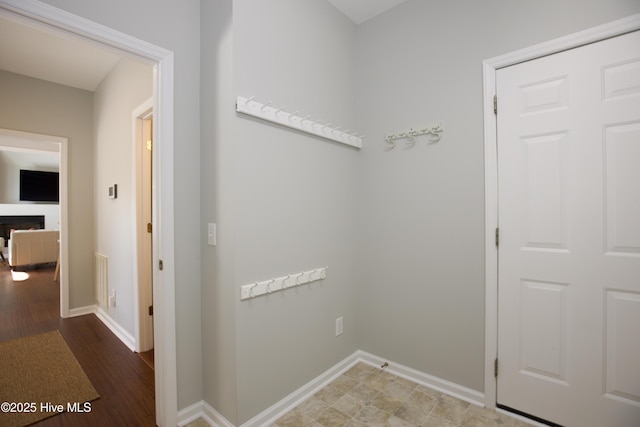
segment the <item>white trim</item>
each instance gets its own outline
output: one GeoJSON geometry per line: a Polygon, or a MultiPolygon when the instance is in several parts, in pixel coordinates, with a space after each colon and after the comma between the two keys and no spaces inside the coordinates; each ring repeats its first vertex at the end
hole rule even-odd
{"type": "Polygon", "coordinates": [[[205,418],[204,414],[205,410],[204,407],[205,401],[200,401],[182,409],[178,413],[178,426],[181,427],[185,426],[194,421],[201,418],[205,419],[211,426],[217,427],[215,424],[205,418]]]}
{"type": "Polygon", "coordinates": [[[135,340],[133,336],[128,332],[119,324],[101,307],[97,307],[95,314],[109,330],[127,346],[132,352],[135,351],[135,340]]]}
{"type": "Polygon", "coordinates": [[[493,98],[496,93],[496,70],[502,68],[606,39],[640,29],[640,13],[628,17],[573,34],[483,61],[483,97],[484,119],[485,175],[485,376],[484,404],[489,408],[495,408],[497,395],[497,382],[494,376],[494,361],[497,357],[498,333],[498,252],[494,242],[495,230],[498,225],[497,145],[497,119],[493,112],[493,98]]]}
{"type": "Polygon", "coordinates": [[[3,137],[0,146],[7,148],[18,150],[33,151],[39,152],[43,151],[50,152],[59,152],[59,145],[67,140],[67,138],[28,132],[20,131],[9,129],[0,128],[0,135],[3,137]]]}
{"type": "Polygon", "coordinates": [[[414,369],[379,357],[359,350],[357,360],[379,368],[386,362],[388,365],[385,370],[393,374],[434,390],[441,392],[478,406],[484,406],[484,393],[469,388],[414,369]]]}
{"type": "Polygon", "coordinates": [[[153,152],[153,162],[155,166],[153,172],[153,213],[152,222],[156,227],[157,232],[153,234],[153,277],[154,321],[154,352],[156,399],[156,421],[159,427],[177,425],[177,360],[176,337],[175,276],[174,239],[174,190],[173,186],[174,174],[174,132],[173,123],[174,93],[174,66],[173,53],[169,52],[157,64],[154,69],[154,110],[153,133],[156,148],[153,152]],[[159,259],[163,259],[164,269],[161,274],[159,267],[159,259]]]}
{"type": "Polygon", "coordinates": [[[183,427],[196,420],[201,418],[213,427],[234,427],[234,425],[208,404],[203,401],[201,401],[181,410],[178,414],[178,426],[183,427]]]}
{"type": "Polygon", "coordinates": [[[483,96],[484,116],[485,168],[485,360],[484,383],[485,405],[490,408],[495,408],[496,402],[497,383],[494,374],[494,361],[497,357],[497,289],[497,272],[498,252],[495,243],[495,231],[498,226],[497,195],[497,150],[495,145],[496,141],[496,118],[493,112],[493,98],[495,94],[495,69],[485,61],[483,67],[483,96]]]}
{"type": "Polygon", "coordinates": [[[34,0],[0,0],[0,14],[21,19],[34,24],[41,23],[50,29],[64,32],[72,36],[95,42],[97,45],[111,47],[119,52],[154,64],[154,133],[156,144],[154,152],[154,185],[154,222],[157,231],[154,235],[153,247],[154,255],[154,295],[155,377],[156,424],[161,427],[177,425],[177,375],[175,293],[173,188],[174,172],[173,166],[174,152],[173,118],[174,98],[174,67],[173,52],[41,2],[34,0]],[[164,271],[160,272],[157,266],[160,259],[164,261],[164,271]]]}
{"type": "Polygon", "coordinates": [[[87,306],[71,309],[70,308],[69,313],[68,317],[77,317],[86,315],[90,314],[94,314],[97,312],[98,306],[96,305],[89,305],[91,306],[87,306]]]}
{"type": "Polygon", "coordinates": [[[306,384],[245,423],[240,427],[258,427],[272,424],[278,419],[304,401],[326,386],[349,369],[359,361],[360,350],[349,356],[306,384]]]}
{"type": "Polygon", "coordinates": [[[60,145],[60,151],[59,155],[60,163],[60,228],[61,234],[60,238],[59,259],[60,301],[60,314],[62,318],[70,317],[69,296],[69,220],[68,216],[69,212],[69,194],[68,196],[69,183],[68,178],[69,164],[68,155],[69,157],[68,139],[64,138],[60,145]]]}
{"type": "Polygon", "coordinates": [[[224,417],[217,411],[215,409],[205,402],[203,402],[203,406],[204,410],[202,417],[204,419],[214,427],[234,427],[234,425],[224,417]]]}
{"type": "Polygon", "coordinates": [[[132,351],[136,351],[135,338],[110,316],[109,313],[97,305],[88,306],[71,309],[69,313],[69,317],[77,317],[91,314],[95,314],[98,319],[121,341],[132,351]]]}

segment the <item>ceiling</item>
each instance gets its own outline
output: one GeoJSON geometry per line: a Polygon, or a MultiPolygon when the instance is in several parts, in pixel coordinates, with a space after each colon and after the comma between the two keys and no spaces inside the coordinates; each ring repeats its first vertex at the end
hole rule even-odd
{"type": "Polygon", "coordinates": [[[111,71],[121,57],[112,51],[99,47],[94,43],[65,35],[62,31],[57,31],[16,19],[5,14],[0,14],[0,69],[10,72],[90,91],[94,91],[107,74],[111,71]]]}
{"type": "Polygon", "coordinates": [[[388,10],[406,1],[407,0],[327,0],[340,10],[356,24],[360,24],[371,18],[388,10]]]}
{"type": "MultiPolygon", "coordinates": [[[[56,30],[23,20],[10,14],[0,14],[0,70],[5,70],[10,72],[90,91],[94,91],[121,58],[119,54],[89,41],[69,36],[62,31],[56,30]]],[[[327,0],[350,18],[354,23],[359,24],[406,1],[407,0],[327,0]]]]}

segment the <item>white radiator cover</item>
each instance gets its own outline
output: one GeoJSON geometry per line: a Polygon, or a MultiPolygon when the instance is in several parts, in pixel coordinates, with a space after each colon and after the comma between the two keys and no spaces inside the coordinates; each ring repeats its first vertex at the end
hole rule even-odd
{"type": "Polygon", "coordinates": [[[99,253],[95,253],[95,284],[96,294],[98,305],[104,307],[108,307],[108,257],[105,255],[99,253]]]}

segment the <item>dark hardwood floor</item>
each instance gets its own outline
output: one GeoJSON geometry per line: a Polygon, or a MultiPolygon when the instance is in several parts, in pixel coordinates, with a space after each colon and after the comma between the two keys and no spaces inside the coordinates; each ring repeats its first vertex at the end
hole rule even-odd
{"type": "Polygon", "coordinates": [[[0,265],[0,342],[58,329],[101,397],[91,402],[91,413],[61,413],[33,425],[40,426],[155,426],[154,372],[136,353],[131,352],[94,314],[65,319],[59,317],[59,284],[53,282],[54,266],[25,269],[28,278],[23,281],[13,281],[9,268],[5,263],[0,265]]]}

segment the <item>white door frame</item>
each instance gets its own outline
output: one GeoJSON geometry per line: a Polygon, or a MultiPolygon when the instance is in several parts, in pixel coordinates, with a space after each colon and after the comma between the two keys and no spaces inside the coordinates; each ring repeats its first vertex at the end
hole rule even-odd
{"type": "Polygon", "coordinates": [[[143,267],[147,266],[151,255],[146,244],[148,232],[143,223],[143,205],[149,196],[146,192],[143,184],[148,183],[142,173],[144,152],[146,148],[146,143],[143,139],[143,121],[153,115],[153,99],[152,97],[133,110],[132,115],[132,159],[133,177],[132,188],[136,190],[132,191],[132,204],[135,208],[135,214],[132,221],[134,240],[133,252],[136,256],[136,261],[133,265],[133,281],[134,285],[133,294],[135,351],[144,352],[153,348],[153,333],[152,326],[153,318],[148,313],[148,308],[154,302],[147,297],[147,283],[152,282],[149,271],[143,267]]]}
{"type": "Polygon", "coordinates": [[[485,163],[485,366],[484,385],[485,405],[490,408],[496,408],[497,390],[497,383],[494,373],[494,362],[497,358],[498,338],[498,252],[495,243],[495,233],[498,226],[498,185],[497,152],[497,118],[494,112],[494,96],[496,92],[496,70],[502,68],[606,39],[640,29],[640,13],[628,17],[547,42],[519,50],[483,61],[483,96],[485,163]]]}
{"type": "Polygon", "coordinates": [[[153,222],[157,231],[153,236],[154,268],[153,274],[154,290],[155,381],[156,423],[160,427],[177,425],[177,378],[175,296],[173,186],[174,178],[173,161],[174,157],[173,124],[174,94],[174,69],[173,52],[38,1],[10,0],[0,0],[0,14],[24,20],[34,25],[40,25],[94,43],[98,46],[107,47],[137,59],[146,61],[154,66],[153,99],[155,149],[153,153],[154,172],[153,211],[153,222]],[[158,269],[160,259],[164,264],[163,272],[158,269]]]}

